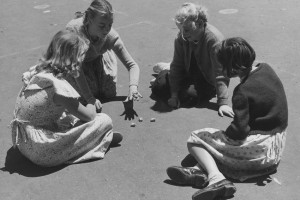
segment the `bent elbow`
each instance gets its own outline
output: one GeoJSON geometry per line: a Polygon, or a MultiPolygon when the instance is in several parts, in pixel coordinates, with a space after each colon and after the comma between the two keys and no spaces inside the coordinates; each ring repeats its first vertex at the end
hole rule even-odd
{"type": "Polygon", "coordinates": [[[87,121],[93,121],[95,118],[97,113],[95,112],[90,113],[87,117],[87,121]]]}

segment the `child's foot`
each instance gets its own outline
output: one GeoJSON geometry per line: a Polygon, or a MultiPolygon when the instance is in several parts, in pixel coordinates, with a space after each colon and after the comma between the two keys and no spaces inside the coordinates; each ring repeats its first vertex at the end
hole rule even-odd
{"type": "Polygon", "coordinates": [[[169,70],[170,68],[170,63],[167,63],[161,62],[156,64],[155,64],[153,68],[153,70],[155,73],[159,73],[164,70],[169,70]]]}
{"type": "Polygon", "coordinates": [[[113,136],[110,146],[115,146],[119,144],[123,139],[123,137],[120,132],[115,132],[114,131],[113,136]]]}
{"type": "Polygon", "coordinates": [[[204,186],[207,185],[207,177],[206,173],[199,169],[194,168],[190,167],[186,167],[172,166],[167,169],[167,173],[171,180],[172,180],[178,184],[183,185],[187,185],[194,186],[200,188],[206,187],[204,186]]]}
{"type": "Polygon", "coordinates": [[[222,180],[210,185],[203,189],[201,189],[195,193],[194,194],[192,197],[193,200],[212,200],[218,197],[226,198],[226,199],[232,196],[236,192],[236,188],[232,182],[226,179],[224,179],[222,180]]]}

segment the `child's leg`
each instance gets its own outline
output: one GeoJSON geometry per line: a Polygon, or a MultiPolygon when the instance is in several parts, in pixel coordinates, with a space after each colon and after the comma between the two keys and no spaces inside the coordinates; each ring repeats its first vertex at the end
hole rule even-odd
{"type": "Polygon", "coordinates": [[[211,199],[215,199],[219,197],[226,198],[230,197],[237,191],[233,183],[225,178],[223,174],[219,170],[214,158],[211,153],[215,149],[209,148],[209,144],[205,143],[210,141],[212,137],[212,132],[217,137],[221,136],[223,135],[218,135],[219,131],[217,129],[213,130],[206,129],[208,130],[193,131],[191,136],[188,140],[187,146],[189,151],[194,157],[197,161],[200,166],[208,173],[208,186],[196,192],[192,197],[193,200],[211,199]]]}
{"type": "MultiPolygon", "coordinates": [[[[190,89],[190,93],[192,94],[196,94],[197,97],[199,102],[209,100],[215,96],[216,96],[216,91],[215,86],[208,83],[202,72],[198,68],[196,63],[191,63],[189,74],[189,78],[190,80],[192,85],[194,85],[193,90],[190,89]]],[[[196,62],[195,59],[194,62],[196,62]]]]}
{"type": "Polygon", "coordinates": [[[208,175],[209,183],[209,185],[213,184],[224,179],[226,179],[225,178],[221,172],[219,170],[214,159],[211,155],[202,145],[189,143],[187,145],[189,151],[194,157],[200,165],[201,167],[205,169],[208,175]]]}

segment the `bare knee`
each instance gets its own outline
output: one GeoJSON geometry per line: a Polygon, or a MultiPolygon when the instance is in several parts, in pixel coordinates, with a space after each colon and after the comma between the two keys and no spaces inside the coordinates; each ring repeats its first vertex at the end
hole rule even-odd
{"type": "Polygon", "coordinates": [[[194,145],[196,144],[191,143],[187,143],[187,148],[189,152],[190,153],[191,153],[191,149],[196,146],[194,145]]]}
{"type": "Polygon", "coordinates": [[[113,127],[113,123],[112,120],[107,114],[103,113],[97,113],[97,116],[96,117],[99,122],[101,122],[101,125],[109,128],[110,129],[114,128],[113,127]]]}
{"type": "Polygon", "coordinates": [[[205,147],[201,144],[187,143],[187,148],[190,154],[191,152],[191,155],[194,151],[194,149],[199,148],[203,149],[205,147]]]}

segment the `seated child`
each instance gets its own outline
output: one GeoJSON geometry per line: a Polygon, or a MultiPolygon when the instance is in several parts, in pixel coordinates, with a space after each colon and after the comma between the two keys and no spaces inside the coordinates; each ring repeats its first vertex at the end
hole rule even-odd
{"type": "Polygon", "coordinates": [[[117,62],[116,55],[129,72],[129,87],[128,100],[138,100],[142,97],[138,90],[140,69],[127,50],[121,38],[114,28],[112,28],[113,20],[113,10],[111,4],[105,0],[93,0],[85,13],[77,12],[77,18],[72,20],[68,23],[66,28],[77,33],[86,40],[88,47],[85,58],[82,64],[82,72],[79,77],[75,78],[71,77],[67,79],[70,83],[79,93],[84,98],[80,99],[82,103],[92,103],[96,105],[97,110],[101,110],[102,106],[101,99],[107,99],[115,97],[117,93],[117,62]]]}
{"type": "Polygon", "coordinates": [[[37,65],[23,75],[24,84],[17,98],[14,114],[14,118],[11,123],[13,144],[24,156],[37,165],[48,167],[64,164],[76,163],[92,159],[98,159],[103,158],[109,146],[118,143],[122,140],[122,135],[113,133],[112,126],[112,121],[110,117],[104,113],[96,114],[96,107],[92,104],[88,104],[84,106],[78,101],[79,95],[75,89],[65,80],[66,76],[78,77],[82,61],[88,48],[84,40],[74,33],[64,30],[57,33],[53,38],[46,52],[37,65]]]}
{"type": "Polygon", "coordinates": [[[242,38],[237,37],[227,39],[222,42],[217,49],[217,56],[224,69],[224,73],[230,78],[235,77],[239,77],[241,82],[234,90],[232,100],[234,118],[232,122],[225,131],[209,128],[193,131],[188,140],[188,150],[198,162],[198,166],[190,168],[176,167],[168,167],[167,172],[171,179],[180,184],[189,184],[202,188],[193,195],[193,200],[208,199],[213,199],[217,197],[226,198],[231,196],[235,193],[236,189],[233,183],[225,178],[226,177],[242,181],[275,172],[280,162],[285,145],[288,121],[288,109],[286,95],[281,81],[272,68],[267,63],[260,63],[254,66],[253,64],[256,56],[252,47],[242,38]]]}
{"type": "Polygon", "coordinates": [[[233,113],[231,107],[228,106],[228,91],[229,79],[225,77],[222,71],[222,67],[218,61],[215,54],[215,50],[217,43],[223,39],[223,36],[218,29],[207,22],[207,11],[205,7],[191,3],[184,3],[178,11],[175,17],[175,21],[179,31],[174,43],[174,53],[172,62],[170,64],[166,63],[159,63],[155,65],[153,70],[159,73],[157,79],[152,82],[152,91],[160,96],[160,94],[165,94],[169,93],[168,101],[168,105],[173,108],[177,108],[184,103],[192,106],[211,99],[217,95],[217,103],[219,107],[218,111],[221,116],[225,114],[233,117],[233,113]]]}

